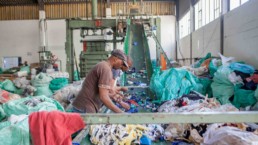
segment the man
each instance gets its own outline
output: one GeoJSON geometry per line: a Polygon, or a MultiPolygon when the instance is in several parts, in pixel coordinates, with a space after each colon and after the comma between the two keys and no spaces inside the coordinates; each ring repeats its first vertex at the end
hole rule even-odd
{"type": "Polygon", "coordinates": [[[105,61],[103,61],[94,66],[87,75],[83,83],[82,88],[79,93],[78,95],[72,103],[74,112],[85,113],[97,113],[102,106],[103,104],[108,108],[114,112],[117,113],[122,113],[123,111],[116,106],[112,101],[111,99],[118,101],[122,99],[116,97],[122,97],[120,96],[110,96],[109,93],[110,89],[112,89],[111,83],[112,79],[112,73],[111,69],[121,69],[124,65],[124,67],[128,67],[126,55],[120,50],[116,49],[116,50],[112,51],[111,56],[105,61]]]}
{"type": "MultiPolygon", "coordinates": [[[[131,58],[127,56],[127,61],[128,67],[124,66],[122,66],[121,70],[119,69],[112,69],[113,78],[111,82],[111,86],[112,86],[114,87],[110,90],[110,94],[113,95],[118,95],[122,96],[118,98],[123,98],[123,95],[119,93],[121,92],[119,91],[121,91],[125,92],[129,90],[128,89],[124,87],[117,87],[116,83],[118,78],[122,75],[122,72],[126,72],[131,67],[133,63],[131,58]]],[[[130,109],[130,105],[124,102],[120,99],[120,100],[115,101],[120,104],[124,109],[128,110],[130,109]]]]}
{"type": "Polygon", "coordinates": [[[117,84],[117,80],[121,77],[122,73],[128,71],[130,67],[131,67],[133,63],[131,58],[128,56],[127,57],[127,61],[128,67],[122,66],[121,70],[119,69],[115,70],[117,69],[112,69],[113,78],[112,81],[112,86],[116,86],[117,84]]]}

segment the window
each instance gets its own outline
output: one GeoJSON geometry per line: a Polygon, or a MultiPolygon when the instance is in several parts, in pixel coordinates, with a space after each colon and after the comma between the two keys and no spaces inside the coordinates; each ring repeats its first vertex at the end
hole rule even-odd
{"type": "Polygon", "coordinates": [[[230,0],[230,10],[232,10],[236,8],[249,1],[250,0],[230,0]]]}
{"type": "Polygon", "coordinates": [[[214,17],[215,19],[219,17],[220,15],[221,10],[220,7],[221,7],[220,0],[214,0],[214,17]]]}
{"type": "Polygon", "coordinates": [[[194,7],[195,11],[195,30],[196,30],[212,21],[217,18],[221,15],[221,0],[198,0],[200,1],[196,3],[194,7]]]}
{"type": "Polygon", "coordinates": [[[197,15],[198,19],[198,28],[202,26],[202,0],[198,3],[198,17],[197,15]]]}
{"type": "Polygon", "coordinates": [[[189,33],[190,35],[190,11],[189,11],[184,15],[186,16],[183,16],[181,20],[179,22],[179,27],[180,39],[188,35],[189,33]]]}
{"type": "Polygon", "coordinates": [[[195,28],[196,30],[200,28],[201,26],[202,28],[202,0],[201,0],[194,6],[195,20],[195,28]]]}
{"type": "Polygon", "coordinates": [[[206,0],[205,3],[205,7],[206,11],[205,16],[205,20],[206,24],[210,22],[210,10],[209,12],[210,6],[210,0],[206,0]]]}
{"type": "Polygon", "coordinates": [[[209,7],[208,12],[209,10],[210,17],[210,21],[208,23],[214,20],[215,19],[214,16],[214,0],[208,0],[210,4],[209,7]]]}

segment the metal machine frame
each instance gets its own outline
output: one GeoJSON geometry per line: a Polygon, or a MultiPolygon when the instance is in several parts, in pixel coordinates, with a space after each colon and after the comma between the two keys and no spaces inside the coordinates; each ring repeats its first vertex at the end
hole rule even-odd
{"type": "MultiPolygon", "coordinates": [[[[66,65],[67,72],[69,73],[69,78],[72,82],[74,79],[73,73],[74,69],[74,54],[73,37],[73,30],[80,29],[101,29],[110,28],[115,29],[116,25],[116,21],[115,19],[111,19],[91,20],[81,20],[67,19],[66,22],[66,39],[65,48],[67,56],[66,65]]],[[[113,42],[115,46],[116,41],[114,37],[113,42]]]]}

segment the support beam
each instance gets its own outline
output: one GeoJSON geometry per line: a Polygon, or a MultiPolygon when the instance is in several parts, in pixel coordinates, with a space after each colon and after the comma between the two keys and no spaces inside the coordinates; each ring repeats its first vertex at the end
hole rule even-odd
{"type": "Polygon", "coordinates": [[[97,18],[98,12],[98,0],[92,0],[92,18],[93,20],[97,18]]]}
{"type": "Polygon", "coordinates": [[[179,30],[179,0],[176,0],[176,7],[175,11],[176,17],[176,23],[175,28],[176,26],[175,32],[176,32],[175,36],[176,40],[176,43],[175,46],[176,44],[175,48],[176,46],[175,53],[176,54],[175,57],[176,57],[175,60],[178,61],[178,54],[177,53],[179,49],[180,44],[179,41],[180,43],[179,30]]]}
{"type": "Polygon", "coordinates": [[[195,18],[194,8],[195,0],[190,0],[190,64],[194,63],[193,62],[192,59],[193,61],[193,55],[192,57],[193,53],[192,50],[193,52],[192,41],[192,33],[193,33],[195,29],[195,24],[194,26],[195,22],[194,24],[195,18]]]}
{"type": "Polygon", "coordinates": [[[94,21],[90,20],[67,20],[69,24],[69,29],[76,29],[87,28],[91,29],[104,28],[116,27],[116,20],[114,19],[101,19],[103,20],[98,20],[94,21]],[[97,25],[96,24],[97,21],[101,23],[98,24],[100,24],[99,26],[97,25]]]}
{"type": "MultiPolygon", "coordinates": [[[[156,29],[156,33],[157,41],[161,43],[161,19],[159,18],[155,19],[154,18],[156,29]]],[[[159,66],[160,66],[160,55],[161,55],[160,51],[156,48],[156,59],[157,57],[156,61],[156,65],[159,66]]],[[[156,47],[161,47],[157,44],[156,42],[156,47]]]]}
{"type": "Polygon", "coordinates": [[[194,112],[188,113],[148,113],[126,114],[81,114],[81,116],[84,120],[87,125],[90,124],[159,124],[180,123],[222,123],[226,122],[237,123],[242,123],[247,122],[258,123],[258,113],[257,111],[249,112],[244,111],[242,112],[204,112],[192,113],[194,112]]]}
{"type": "Polygon", "coordinates": [[[230,9],[230,0],[221,0],[220,3],[221,1],[222,13],[221,11],[220,22],[220,53],[223,54],[224,54],[224,14],[226,14],[230,9]]]}
{"type": "Polygon", "coordinates": [[[47,32],[46,27],[47,29],[46,24],[47,26],[46,21],[45,11],[43,10],[39,10],[39,24],[40,30],[39,28],[39,33],[40,37],[39,35],[40,41],[40,50],[38,51],[47,51],[48,47],[47,49],[47,45],[46,41],[47,43],[46,35],[46,33],[47,35],[46,30],[47,32]]]}
{"type": "MultiPolygon", "coordinates": [[[[74,58],[73,37],[73,29],[70,28],[70,26],[69,22],[66,22],[66,38],[65,49],[67,58],[66,59],[66,70],[69,74],[69,80],[72,81],[74,80],[74,74],[73,76],[74,72],[73,73],[74,69],[74,58]]],[[[68,19],[67,21],[69,21],[68,19]]]]}

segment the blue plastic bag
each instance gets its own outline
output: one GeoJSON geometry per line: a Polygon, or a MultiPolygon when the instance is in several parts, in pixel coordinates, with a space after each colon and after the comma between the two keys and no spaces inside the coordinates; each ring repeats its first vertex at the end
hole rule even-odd
{"type": "Polygon", "coordinates": [[[254,67],[246,64],[236,63],[231,63],[230,66],[231,69],[239,71],[243,73],[249,74],[253,74],[255,71],[254,67]]]}

